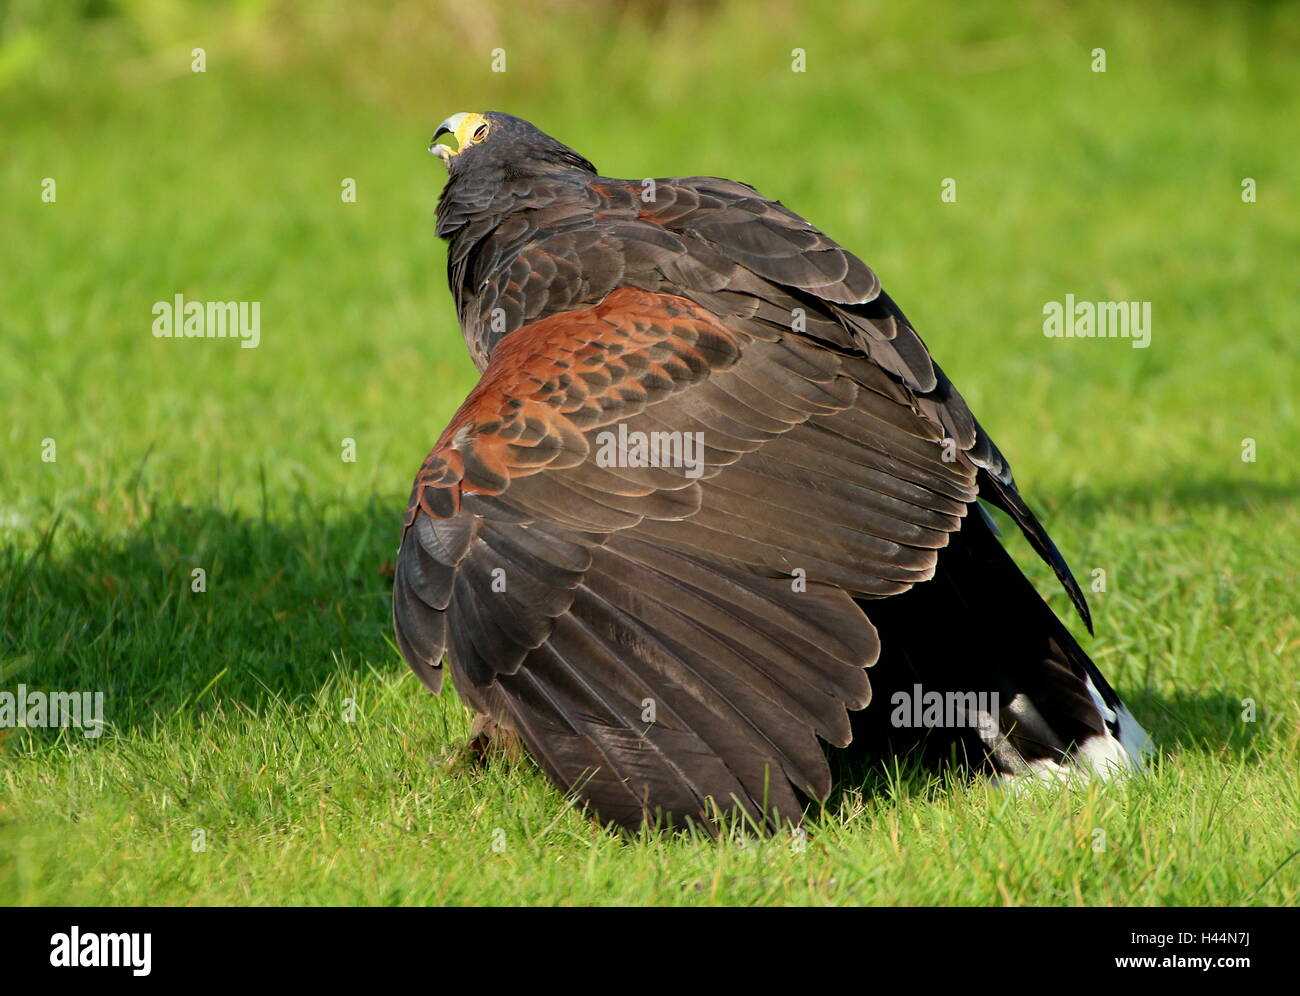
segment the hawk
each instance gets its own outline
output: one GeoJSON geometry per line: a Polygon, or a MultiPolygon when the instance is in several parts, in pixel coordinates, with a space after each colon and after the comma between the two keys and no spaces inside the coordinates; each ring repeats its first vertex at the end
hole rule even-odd
{"type": "Polygon", "coordinates": [[[798,822],[808,802],[827,799],[832,783],[827,747],[944,755],[998,778],[1108,774],[1138,765],[1149,741],[1104,677],[1004,550],[980,499],[1005,512],[1055,573],[1090,631],[1087,602],[1061,555],[1019,493],[1008,463],[870,268],[795,213],[740,182],[707,177],[636,180],[606,179],[579,153],[508,113],[456,113],[439,127],[431,148],[448,166],[435,229],[448,245],[448,276],[464,338],[481,377],[420,467],[409,499],[394,580],[393,613],[399,650],[427,688],[439,692],[447,659],[458,695],[492,727],[521,741],[550,779],[606,824],[716,827],[728,814],[769,829],[798,822]]]}

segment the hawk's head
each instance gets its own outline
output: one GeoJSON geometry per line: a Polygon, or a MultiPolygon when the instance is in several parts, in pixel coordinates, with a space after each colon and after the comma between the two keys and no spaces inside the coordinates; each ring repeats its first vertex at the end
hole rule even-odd
{"type": "Polygon", "coordinates": [[[596,169],[587,159],[526,121],[502,112],[490,111],[481,113],[465,112],[454,114],[439,125],[429,148],[444,161],[452,177],[493,167],[514,175],[544,170],[547,166],[575,167],[595,174],[596,169]]]}

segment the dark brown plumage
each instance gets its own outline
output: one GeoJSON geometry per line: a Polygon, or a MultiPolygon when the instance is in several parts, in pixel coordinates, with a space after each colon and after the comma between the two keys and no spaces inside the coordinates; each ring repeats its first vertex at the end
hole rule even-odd
{"type": "Polygon", "coordinates": [[[800,818],[804,798],[825,799],[831,779],[822,744],[900,745],[882,694],[912,687],[995,691],[1001,699],[996,732],[947,731],[971,763],[1008,776],[1074,764],[1101,769],[1139,755],[1138,729],[1094,666],[1003,551],[975,502],[978,496],[1007,512],[1057,574],[1088,626],[1087,604],[1062,558],[1019,494],[1006,462],[869,268],[796,215],[743,184],[708,177],[633,181],[600,178],[586,159],[517,118],[493,112],[448,119],[460,148],[441,152],[451,175],[438,207],[438,234],[449,242],[449,279],[468,346],[483,376],[422,465],[411,494],[395,579],[394,614],[399,647],[425,685],[439,691],[445,650],[463,700],[519,736],[556,784],[577,794],[603,820],[633,827],[646,818],[678,825],[732,809],[771,825],[800,818]],[[640,466],[604,436],[703,441],[696,465],[640,466]]]}

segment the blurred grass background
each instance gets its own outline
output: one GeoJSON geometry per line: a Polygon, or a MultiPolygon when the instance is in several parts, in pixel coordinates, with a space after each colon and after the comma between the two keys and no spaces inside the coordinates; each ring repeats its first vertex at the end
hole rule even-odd
{"type": "MultiPolygon", "coordinates": [[[[1300,202],[1292,147],[1300,82],[1300,9],[1289,3],[786,3],[273,2],[269,0],[6,0],[0,13],[0,595],[0,685],[106,690],[110,732],[96,742],[58,731],[0,730],[0,900],[25,903],[184,902],[1295,902],[1300,886],[1295,673],[1298,540],[1296,281],[1300,202]],[[444,170],[424,149],[437,122],[455,111],[492,109],[527,117],[618,177],[713,174],[747,181],[802,214],[871,263],[1014,464],[1021,485],[1081,577],[1106,569],[1108,591],[1092,595],[1099,635],[1085,644],[1168,753],[1166,766],[1144,782],[1015,804],[911,770],[873,776],[814,819],[806,854],[769,847],[760,874],[750,851],[687,841],[625,842],[589,827],[528,765],[477,773],[442,769],[468,725],[453,696],[424,696],[390,645],[387,573],[411,476],[475,378],[458,333],[432,217],[444,170]],[[261,346],[153,338],[151,304],[180,293],[188,299],[261,301],[261,346]],[[1082,300],[1152,301],[1153,345],[1044,338],[1041,307],[1070,293],[1082,300]],[[1100,857],[1088,843],[1100,824],[1120,843],[1100,857]],[[516,842],[504,858],[487,848],[497,826],[516,842]],[[339,721],[344,697],[361,704],[357,723],[339,721]],[[208,592],[190,592],[192,568],[208,570],[208,592]],[[211,851],[190,850],[197,827],[211,831],[211,851]],[[343,438],[356,440],[356,463],[339,459],[343,438]],[[1257,182],[1258,202],[1242,202],[1243,178],[1257,182]],[[1244,698],[1258,703],[1258,722],[1241,721],[1244,698]],[[1242,439],[1256,440],[1258,460],[1242,462],[1242,439]],[[57,462],[41,461],[43,439],[56,440],[57,462]],[[356,203],[341,200],[343,178],[356,180],[356,203]],[[57,181],[57,201],[41,201],[43,179],[57,181]],[[947,177],[957,180],[956,203],[939,198],[947,177]]],[[[1065,606],[1043,568],[1020,556],[1056,608],[1065,606]]]]}

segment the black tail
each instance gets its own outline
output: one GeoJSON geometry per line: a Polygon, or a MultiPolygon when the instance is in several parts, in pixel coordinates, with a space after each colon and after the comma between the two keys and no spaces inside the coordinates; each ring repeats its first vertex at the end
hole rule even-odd
{"type": "Polygon", "coordinates": [[[940,555],[933,579],[891,599],[858,601],[877,629],[882,650],[878,662],[869,672],[873,690],[872,707],[854,715],[854,745],[860,749],[912,753],[930,759],[954,754],[972,766],[1001,775],[1060,773],[1075,765],[1103,773],[1138,765],[1150,742],[1096,667],[1003,548],[982,511],[974,509],[940,555]]]}

